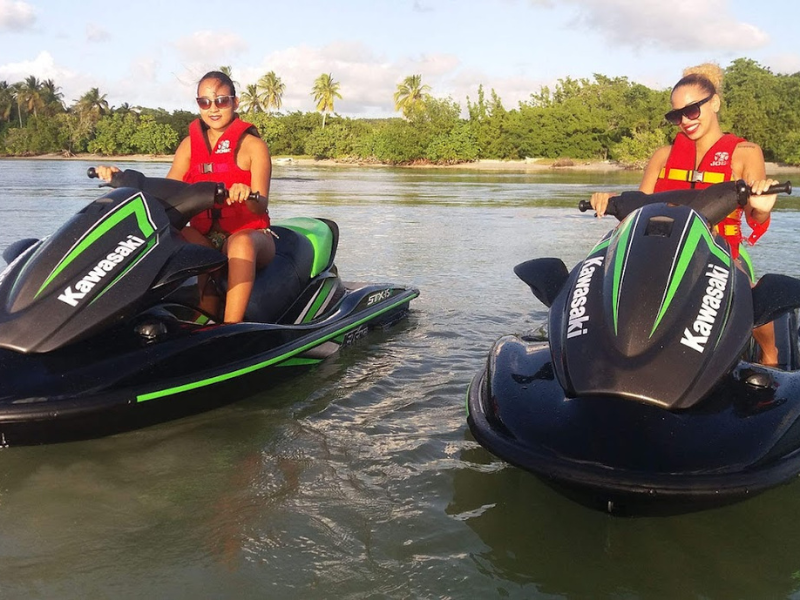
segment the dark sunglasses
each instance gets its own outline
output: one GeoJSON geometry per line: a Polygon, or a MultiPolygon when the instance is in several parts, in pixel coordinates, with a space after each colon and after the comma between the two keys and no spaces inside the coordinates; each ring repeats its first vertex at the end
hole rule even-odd
{"type": "Polygon", "coordinates": [[[670,111],[665,114],[665,119],[670,123],[674,125],[679,125],[681,122],[684,116],[690,120],[695,120],[701,115],[701,106],[713,98],[713,94],[704,99],[690,104],[680,109],[675,109],[670,111]]]}
{"type": "Polygon", "coordinates": [[[195,98],[200,109],[206,110],[210,108],[213,102],[219,109],[229,108],[233,103],[234,95],[226,95],[224,96],[216,96],[213,100],[203,97],[195,98]]]}

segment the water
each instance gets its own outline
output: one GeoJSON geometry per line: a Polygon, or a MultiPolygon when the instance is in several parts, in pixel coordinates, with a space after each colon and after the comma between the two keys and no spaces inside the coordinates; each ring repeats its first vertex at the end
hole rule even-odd
{"type": "MultiPolygon", "coordinates": [[[[371,334],[360,344],[299,377],[210,413],[104,439],[50,446],[0,449],[0,598],[539,598],[800,598],[800,482],[795,482],[738,505],[679,517],[622,519],[585,509],[557,495],[531,475],[494,458],[474,442],[466,427],[464,401],[468,381],[480,368],[493,341],[502,334],[530,329],[544,321],[545,312],[511,270],[516,263],[538,256],[559,256],[571,265],[614,223],[578,213],[573,207],[593,190],[634,188],[636,174],[524,174],[280,166],[275,168],[271,201],[272,219],[303,215],[333,218],[342,228],[337,263],[346,280],[402,282],[422,290],[407,321],[389,332],[371,334]]],[[[0,161],[2,226],[0,247],[21,237],[48,235],[67,217],[97,195],[96,183],[85,178],[86,163],[74,161],[0,161]]],[[[800,276],[797,260],[800,215],[796,198],[785,200],[769,232],[751,252],[758,269],[800,276]]],[[[165,175],[168,164],[128,164],[151,175],[165,175]]]]}

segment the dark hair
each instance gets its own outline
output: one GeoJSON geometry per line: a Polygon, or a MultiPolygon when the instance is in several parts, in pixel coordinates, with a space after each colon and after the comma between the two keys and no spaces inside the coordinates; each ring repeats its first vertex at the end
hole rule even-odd
{"type": "Polygon", "coordinates": [[[692,73],[681,78],[675,85],[672,91],[674,92],[677,88],[688,85],[694,85],[704,90],[709,95],[717,94],[717,90],[714,84],[706,77],[700,74],[692,73]]]}
{"type": "Polygon", "coordinates": [[[229,87],[230,89],[230,95],[236,96],[236,92],[234,84],[230,77],[222,71],[210,71],[203,76],[198,82],[198,89],[201,82],[206,80],[211,79],[219,81],[220,83],[229,87]]]}

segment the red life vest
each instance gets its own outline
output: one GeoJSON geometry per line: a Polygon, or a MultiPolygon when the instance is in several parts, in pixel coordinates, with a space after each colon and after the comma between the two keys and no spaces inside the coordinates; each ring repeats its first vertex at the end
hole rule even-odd
{"type": "MultiPolygon", "coordinates": [[[[660,172],[654,188],[654,192],[687,189],[703,189],[713,184],[733,180],[732,155],[737,145],[745,140],[729,133],[724,134],[706,153],[695,168],[696,145],[681,131],[676,137],[664,168],[660,172]]],[[[739,246],[744,240],[741,229],[741,218],[744,211],[740,206],[717,225],[718,232],[729,243],[733,257],[737,258],[739,254],[739,246]]],[[[759,223],[748,217],[748,224],[754,231],[746,240],[752,246],[766,231],[770,222],[769,218],[763,223],[759,223]]]]}
{"type": "MultiPolygon", "coordinates": [[[[228,187],[235,183],[251,184],[251,172],[240,169],[236,162],[236,157],[242,138],[247,134],[259,135],[254,126],[236,117],[224,132],[212,150],[205,132],[205,127],[199,118],[189,125],[189,134],[191,146],[190,166],[183,178],[184,182],[193,183],[203,181],[221,182],[228,187]]],[[[215,219],[219,229],[230,234],[243,229],[260,229],[269,227],[270,223],[268,214],[255,214],[243,203],[237,203],[226,205],[201,213],[190,220],[191,226],[204,234],[209,232],[215,219]]]]}

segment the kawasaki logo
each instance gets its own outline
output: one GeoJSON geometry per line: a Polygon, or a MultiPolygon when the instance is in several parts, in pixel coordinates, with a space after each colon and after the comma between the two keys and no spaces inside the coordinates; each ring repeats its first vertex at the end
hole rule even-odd
{"type": "Polygon", "coordinates": [[[726,289],[730,271],[720,266],[708,264],[712,269],[704,274],[708,279],[708,286],[705,291],[699,312],[691,328],[686,328],[681,340],[682,344],[700,353],[704,351],[714,325],[717,319],[722,300],[726,289]]]}
{"type": "Polygon", "coordinates": [[[57,298],[63,302],[74,307],[109,273],[117,268],[124,259],[145,243],[145,241],[133,235],[128,235],[126,240],[121,240],[113,251],[104,258],[78,281],[72,286],[68,286],[57,298]]]}
{"type": "Polygon", "coordinates": [[[601,267],[603,263],[604,257],[603,256],[585,260],[579,273],[571,299],[568,325],[567,338],[572,338],[588,333],[586,326],[590,317],[586,312],[586,304],[592,277],[597,267],[601,267]]]}

